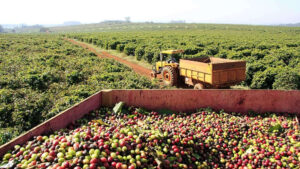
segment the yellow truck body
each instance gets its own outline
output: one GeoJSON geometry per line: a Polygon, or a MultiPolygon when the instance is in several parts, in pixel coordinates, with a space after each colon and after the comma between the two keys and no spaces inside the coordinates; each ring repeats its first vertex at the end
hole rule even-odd
{"type": "Polygon", "coordinates": [[[245,80],[246,78],[246,62],[239,60],[234,60],[218,58],[210,57],[201,57],[203,58],[181,59],[180,58],[179,65],[180,76],[186,77],[186,81],[190,79],[190,84],[192,85],[199,82],[202,83],[207,84],[213,87],[224,87],[237,84],[245,80]]]}

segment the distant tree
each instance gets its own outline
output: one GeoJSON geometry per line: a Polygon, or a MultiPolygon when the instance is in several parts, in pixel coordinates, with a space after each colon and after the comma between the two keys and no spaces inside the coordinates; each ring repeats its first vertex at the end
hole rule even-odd
{"type": "Polygon", "coordinates": [[[4,27],[3,29],[2,25],[0,25],[0,33],[4,32],[4,27]]]}
{"type": "Polygon", "coordinates": [[[40,32],[48,32],[49,30],[49,28],[46,28],[42,27],[41,29],[40,27],[40,32]]]}
{"type": "Polygon", "coordinates": [[[130,17],[125,17],[125,21],[128,23],[132,22],[130,21],[130,17]]]}

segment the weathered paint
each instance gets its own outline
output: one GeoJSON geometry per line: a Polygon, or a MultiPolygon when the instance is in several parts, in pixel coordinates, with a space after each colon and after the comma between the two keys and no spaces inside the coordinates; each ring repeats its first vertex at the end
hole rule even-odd
{"type": "Polygon", "coordinates": [[[269,90],[113,90],[102,93],[103,101],[102,105],[107,106],[111,106],[120,101],[124,101],[127,105],[143,107],[151,110],[166,109],[177,111],[189,111],[204,107],[210,107],[218,110],[223,109],[229,112],[247,112],[251,110],[257,112],[277,112],[300,113],[300,91],[291,91],[269,90]]]}
{"type": "Polygon", "coordinates": [[[120,101],[124,101],[127,105],[134,106],[143,107],[150,110],[169,109],[177,112],[194,110],[198,108],[206,107],[210,107],[218,110],[223,109],[229,112],[247,112],[250,110],[261,113],[268,112],[282,112],[293,113],[299,115],[300,111],[300,91],[260,90],[104,90],[97,93],[63,112],[41,124],[20,136],[5,144],[0,147],[0,156],[1,156],[15,145],[18,144],[23,144],[34,136],[48,133],[65,127],[76,120],[81,118],[85,114],[102,106],[113,106],[120,101]]]}

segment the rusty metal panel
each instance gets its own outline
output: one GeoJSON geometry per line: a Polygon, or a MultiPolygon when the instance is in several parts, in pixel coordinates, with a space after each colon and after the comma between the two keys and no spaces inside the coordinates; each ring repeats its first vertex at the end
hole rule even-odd
{"type": "Polygon", "coordinates": [[[246,75],[245,71],[246,73],[246,68],[242,68],[237,71],[238,75],[237,73],[237,78],[239,81],[243,81],[246,79],[246,75]]]}
{"type": "Polygon", "coordinates": [[[219,76],[219,72],[214,72],[212,75],[212,83],[215,84],[219,84],[219,80],[220,82],[219,78],[220,74],[219,76]]]}
{"type": "Polygon", "coordinates": [[[147,108],[152,110],[165,109],[165,108],[176,111],[188,111],[203,107],[210,107],[216,109],[223,109],[229,112],[247,112],[251,110],[258,112],[277,112],[300,113],[300,91],[264,90],[111,90],[103,93],[103,106],[113,106],[116,102],[122,101],[131,106],[138,106],[147,108]]]}
{"type": "Polygon", "coordinates": [[[237,81],[237,71],[231,71],[233,70],[229,71],[228,72],[228,81],[231,82],[237,81]]]}
{"type": "Polygon", "coordinates": [[[222,71],[220,74],[220,83],[227,83],[228,82],[227,71],[222,71]]]}
{"type": "Polygon", "coordinates": [[[98,109],[101,105],[101,92],[99,92],[95,94],[86,99],[70,108],[60,113],[48,120],[44,122],[32,129],[9,142],[1,146],[0,147],[0,158],[6,152],[14,147],[14,145],[21,144],[23,144],[34,136],[35,136],[52,132],[66,127],[73,122],[82,117],[87,113],[93,110],[98,109]]]}
{"type": "Polygon", "coordinates": [[[244,81],[246,79],[245,68],[236,68],[232,69],[228,69],[224,70],[213,71],[213,85],[232,83],[238,83],[244,81]]]}

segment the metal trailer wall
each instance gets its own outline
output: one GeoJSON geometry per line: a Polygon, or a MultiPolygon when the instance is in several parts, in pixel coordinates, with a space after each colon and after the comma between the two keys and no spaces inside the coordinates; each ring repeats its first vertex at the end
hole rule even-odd
{"type": "Polygon", "coordinates": [[[218,110],[223,109],[228,112],[244,112],[253,111],[261,113],[268,112],[285,112],[300,115],[300,91],[261,90],[103,90],[93,95],[81,102],[62,112],[57,115],[0,147],[0,157],[17,144],[23,144],[34,136],[50,133],[54,131],[65,127],[76,120],[81,118],[85,114],[104,106],[113,107],[117,102],[121,101],[125,102],[127,106],[133,106],[142,107],[151,110],[168,109],[179,112],[186,111],[192,111],[198,108],[209,107],[218,110]]]}

